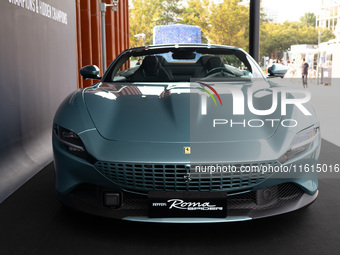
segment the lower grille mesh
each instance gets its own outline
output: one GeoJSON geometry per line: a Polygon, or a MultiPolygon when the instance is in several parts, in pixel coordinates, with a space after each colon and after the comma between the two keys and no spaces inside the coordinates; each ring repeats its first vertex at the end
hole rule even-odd
{"type": "Polygon", "coordinates": [[[292,202],[300,198],[304,193],[299,187],[291,183],[286,183],[256,191],[239,194],[231,196],[228,196],[228,209],[254,209],[259,210],[268,209],[284,205],[292,202]]]}
{"type": "MultiPolygon", "coordinates": [[[[98,161],[95,165],[96,169],[102,173],[106,177],[113,182],[126,190],[136,191],[146,193],[151,190],[166,191],[227,191],[253,187],[266,179],[270,177],[271,173],[267,172],[243,172],[239,171],[228,173],[215,173],[211,174],[203,173],[192,173],[193,170],[190,171],[190,165],[172,164],[137,164],[117,163],[98,161]],[[190,173],[190,180],[188,183],[188,173],[190,173]]],[[[237,169],[246,166],[273,165],[277,165],[277,162],[259,162],[248,165],[237,164],[237,169]]]]}

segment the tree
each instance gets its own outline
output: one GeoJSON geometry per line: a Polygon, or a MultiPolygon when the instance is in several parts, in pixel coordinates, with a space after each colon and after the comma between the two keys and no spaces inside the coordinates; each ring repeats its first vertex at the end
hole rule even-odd
{"type": "Polygon", "coordinates": [[[304,16],[300,17],[299,21],[302,26],[308,26],[315,27],[316,25],[316,17],[314,13],[308,12],[309,13],[305,13],[304,16]]]}
{"type": "Polygon", "coordinates": [[[208,36],[211,43],[235,46],[242,48],[247,49],[249,45],[248,39],[249,23],[249,9],[242,5],[238,5],[239,0],[225,0],[219,4],[211,3],[210,10],[209,24],[211,25],[208,36]]]}
{"type": "MultiPolygon", "coordinates": [[[[181,23],[191,25],[196,25],[201,28],[202,42],[209,42],[213,44],[220,44],[236,46],[248,50],[249,36],[249,8],[239,4],[240,0],[225,0],[221,3],[216,4],[213,0],[188,0],[186,7],[179,6],[180,0],[131,0],[130,13],[130,43],[132,47],[138,46],[142,46],[142,40],[133,36],[142,33],[146,34],[145,45],[152,44],[153,36],[153,29],[155,25],[161,25],[177,23],[181,23]]],[[[322,30],[321,39],[322,42],[327,41],[334,38],[332,31],[328,29],[316,29],[314,25],[315,17],[314,13],[307,13],[301,18],[299,22],[271,23],[262,12],[261,17],[260,56],[270,56],[277,59],[277,53],[285,51],[295,44],[318,44],[318,31],[322,30]]]]}
{"type": "Polygon", "coordinates": [[[328,29],[317,29],[311,26],[303,26],[298,22],[286,22],[282,24],[276,23],[268,23],[264,22],[261,26],[260,47],[260,52],[261,56],[269,56],[276,59],[279,52],[283,52],[289,49],[291,45],[302,44],[318,44],[318,31],[321,30],[322,31],[321,42],[327,41],[334,38],[332,31],[328,29]]]}
{"type": "Polygon", "coordinates": [[[153,40],[153,30],[154,26],[158,25],[162,25],[173,24],[178,22],[178,15],[182,12],[182,8],[179,4],[180,0],[131,0],[130,7],[130,20],[129,18],[130,26],[130,45],[133,47],[141,46],[143,41],[139,38],[134,37],[134,35],[144,33],[145,35],[145,44],[148,45],[152,44],[153,40]]]}
{"type": "Polygon", "coordinates": [[[131,47],[136,47],[142,45],[142,41],[133,35],[144,33],[145,35],[145,44],[148,45],[152,44],[153,36],[153,28],[156,24],[157,18],[160,13],[160,4],[158,0],[132,0],[130,8],[130,17],[129,21],[130,25],[130,43],[131,47]]]}
{"type": "Polygon", "coordinates": [[[316,30],[321,31],[321,42],[326,42],[330,40],[335,38],[335,36],[332,31],[332,30],[325,28],[319,28],[316,30]]]}
{"type": "Polygon", "coordinates": [[[187,7],[183,9],[182,13],[180,16],[180,23],[185,24],[192,25],[196,25],[201,28],[201,40],[204,44],[208,41],[207,38],[209,34],[210,27],[209,26],[209,21],[210,13],[209,7],[210,1],[208,0],[189,0],[187,3],[187,7]]]}
{"type": "Polygon", "coordinates": [[[158,6],[160,14],[158,17],[157,22],[156,20],[157,25],[166,25],[173,24],[177,23],[178,19],[178,15],[181,13],[182,9],[179,5],[179,0],[163,0],[165,1],[160,1],[160,5],[158,6]]]}

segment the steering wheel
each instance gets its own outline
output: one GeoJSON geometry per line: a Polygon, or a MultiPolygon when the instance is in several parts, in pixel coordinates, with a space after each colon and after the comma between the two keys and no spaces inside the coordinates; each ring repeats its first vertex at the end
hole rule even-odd
{"type": "Polygon", "coordinates": [[[231,74],[235,76],[235,74],[229,70],[228,70],[224,67],[217,67],[212,69],[204,76],[206,77],[216,73],[221,72],[224,77],[224,74],[222,73],[227,73],[231,74]]]}

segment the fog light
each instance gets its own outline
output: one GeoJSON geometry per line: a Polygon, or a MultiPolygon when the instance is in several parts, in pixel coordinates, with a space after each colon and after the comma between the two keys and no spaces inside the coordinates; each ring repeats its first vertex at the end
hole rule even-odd
{"type": "Polygon", "coordinates": [[[278,192],[278,188],[277,186],[273,186],[264,189],[258,190],[256,192],[256,204],[259,206],[267,206],[269,205],[277,202],[278,192]]]}
{"type": "Polygon", "coordinates": [[[104,205],[108,207],[118,207],[120,204],[120,194],[118,193],[105,193],[104,196],[104,205]]]}

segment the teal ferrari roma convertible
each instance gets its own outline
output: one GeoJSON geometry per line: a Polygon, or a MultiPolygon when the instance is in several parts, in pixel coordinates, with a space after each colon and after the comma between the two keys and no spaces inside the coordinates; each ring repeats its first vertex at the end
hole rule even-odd
{"type": "Polygon", "coordinates": [[[313,108],[310,103],[310,93],[306,90],[293,90],[289,87],[280,87],[265,75],[251,56],[241,49],[227,46],[196,44],[175,44],[147,46],[125,50],[111,64],[103,76],[99,77],[99,68],[93,65],[83,67],[80,72],[84,79],[98,79],[97,83],[90,87],[77,90],[66,98],[56,112],[53,125],[53,144],[55,171],[55,186],[59,200],[67,206],[86,213],[131,221],[188,223],[243,221],[276,215],[296,210],[312,203],[318,195],[318,180],[316,174],[308,170],[317,164],[320,151],[320,127],[313,108]]]}

